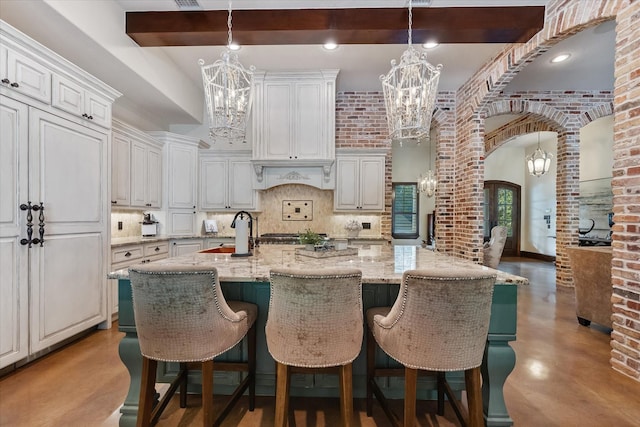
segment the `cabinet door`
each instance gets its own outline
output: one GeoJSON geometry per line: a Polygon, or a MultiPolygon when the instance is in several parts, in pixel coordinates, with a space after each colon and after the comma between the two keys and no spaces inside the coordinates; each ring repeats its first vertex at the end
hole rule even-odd
{"type": "Polygon", "coordinates": [[[196,197],[197,183],[196,179],[197,161],[197,148],[179,144],[170,144],[168,150],[168,163],[169,167],[168,174],[169,198],[168,202],[169,208],[184,208],[193,209],[196,205],[196,197]]]}
{"type": "Polygon", "coordinates": [[[19,210],[19,204],[28,202],[28,177],[27,172],[28,150],[28,109],[26,105],[8,98],[0,97],[0,201],[0,275],[0,293],[2,301],[0,312],[0,369],[26,357],[29,353],[28,342],[28,268],[27,247],[20,244],[20,240],[26,236],[26,212],[19,210]]]}
{"type": "Polygon", "coordinates": [[[111,104],[100,97],[90,92],[85,92],[85,98],[84,109],[83,114],[86,114],[91,122],[106,128],[110,128],[112,124],[111,104]]]}
{"type": "Polygon", "coordinates": [[[360,196],[359,209],[366,210],[373,210],[382,211],[384,208],[384,172],[385,161],[383,157],[381,158],[363,158],[360,162],[360,196]]]}
{"type": "Polygon", "coordinates": [[[133,141],[131,148],[131,189],[130,200],[131,206],[140,207],[147,207],[147,194],[146,196],[147,172],[148,167],[147,162],[148,158],[147,153],[147,147],[145,144],[133,141]]]}
{"type": "Polygon", "coordinates": [[[228,180],[228,162],[225,160],[203,159],[200,164],[200,208],[203,210],[225,210],[230,208],[227,196],[228,180]]]}
{"type": "Polygon", "coordinates": [[[112,171],[111,190],[112,194],[110,199],[113,206],[129,206],[130,202],[131,179],[130,168],[130,162],[131,144],[130,140],[114,133],[112,144],[112,171]]]}
{"type": "Polygon", "coordinates": [[[265,89],[264,128],[262,137],[264,142],[265,159],[289,159],[293,157],[290,145],[293,137],[292,120],[292,85],[288,83],[265,83],[265,89]]]}
{"type": "Polygon", "coordinates": [[[27,57],[8,49],[7,52],[7,78],[12,89],[38,100],[50,104],[51,102],[51,72],[43,66],[27,57]]]}
{"type": "Polygon", "coordinates": [[[196,212],[192,209],[169,210],[168,215],[169,226],[168,230],[170,235],[179,236],[187,236],[196,234],[195,217],[196,212]]]}
{"type": "Polygon", "coordinates": [[[52,82],[52,90],[53,94],[52,105],[57,108],[77,116],[82,116],[85,107],[84,100],[84,90],[79,85],[72,81],[61,76],[53,75],[52,82]]]}
{"type": "Polygon", "coordinates": [[[335,209],[352,210],[358,209],[359,203],[359,189],[360,185],[358,172],[359,162],[358,158],[338,158],[336,164],[337,164],[336,175],[336,190],[334,198],[334,205],[335,209]]]}
{"type": "Polygon", "coordinates": [[[162,203],[162,151],[154,147],[148,147],[147,152],[147,165],[146,192],[145,190],[146,198],[145,206],[160,208],[162,203]]]}
{"type": "Polygon", "coordinates": [[[255,209],[256,203],[256,193],[252,185],[253,168],[250,160],[229,160],[229,172],[230,180],[228,190],[229,205],[236,210],[251,210],[255,209]]]}
{"type": "Polygon", "coordinates": [[[107,316],[106,286],[107,234],[107,168],[108,136],[36,109],[31,109],[29,121],[29,197],[33,203],[42,202],[45,208],[43,212],[46,232],[43,246],[35,245],[30,251],[31,352],[37,352],[106,320],[107,316]]]}
{"type": "Polygon", "coordinates": [[[323,127],[326,124],[321,120],[323,109],[323,101],[321,95],[321,83],[312,82],[308,83],[296,83],[295,102],[296,104],[294,109],[296,116],[294,121],[295,135],[292,141],[295,148],[293,153],[295,158],[302,159],[311,159],[326,158],[323,148],[323,142],[325,139],[325,131],[323,127]]]}
{"type": "Polygon", "coordinates": [[[203,249],[203,241],[195,239],[188,239],[190,240],[179,241],[181,240],[171,242],[171,256],[173,257],[192,253],[203,249]]]}

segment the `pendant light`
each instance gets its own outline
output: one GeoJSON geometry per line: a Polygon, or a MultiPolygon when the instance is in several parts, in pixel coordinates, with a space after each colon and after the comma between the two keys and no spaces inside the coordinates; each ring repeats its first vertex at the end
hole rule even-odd
{"type": "Polygon", "coordinates": [[[426,174],[420,176],[417,185],[418,192],[424,194],[428,197],[432,197],[435,193],[437,186],[437,180],[435,174],[431,168],[431,141],[429,141],[429,147],[428,164],[429,168],[426,174]]]}
{"type": "Polygon", "coordinates": [[[251,66],[249,70],[245,69],[239,61],[236,53],[232,52],[232,18],[231,1],[229,1],[228,12],[228,42],[226,50],[221,54],[222,58],[207,66],[202,58],[198,61],[201,67],[205,94],[205,98],[210,129],[210,136],[212,140],[225,139],[230,143],[237,141],[245,142],[246,126],[250,111],[252,100],[252,78],[255,67],[251,66]]]}
{"type": "Polygon", "coordinates": [[[533,176],[539,177],[543,175],[548,172],[553,155],[543,150],[540,146],[540,132],[538,132],[538,144],[536,150],[530,155],[526,157],[527,164],[529,173],[533,176]]]}
{"type": "Polygon", "coordinates": [[[409,0],[408,39],[408,49],[402,54],[400,64],[396,65],[395,59],[391,61],[392,68],[387,75],[380,76],[383,89],[390,140],[401,142],[407,139],[419,140],[429,136],[430,125],[435,104],[437,89],[442,65],[434,66],[427,62],[426,53],[419,53],[412,47],[412,2],[409,0]]]}

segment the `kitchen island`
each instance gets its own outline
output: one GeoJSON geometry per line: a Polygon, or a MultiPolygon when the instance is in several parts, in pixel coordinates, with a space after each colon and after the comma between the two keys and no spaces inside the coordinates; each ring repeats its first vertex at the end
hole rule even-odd
{"type": "MultiPolygon", "coordinates": [[[[410,269],[455,268],[463,267],[484,270],[489,268],[417,246],[368,245],[357,246],[357,254],[319,257],[311,256],[298,245],[264,245],[254,249],[252,257],[232,257],[227,253],[195,253],[154,262],[163,265],[210,265],[217,268],[225,298],[256,303],[259,309],[258,325],[256,389],[260,395],[275,395],[275,365],[268,352],[264,333],[269,301],[269,271],[276,267],[305,268],[350,267],[362,270],[364,309],[375,306],[392,305],[397,295],[403,272],[410,269]]],[[[515,365],[515,355],[508,343],[516,338],[517,284],[527,284],[527,279],[495,270],[498,275],[494,292],[491,320],[482,368],[483,384],[484,413],[487,426],[512,426],[503,398],[503,384],[515,365]]],[[[128,271],[119,269],[108,277],[119,280],[119,329],[126,333],[120,345],[120,356],[130,373],[131,381],[129,392],[121,409],[120,426],[131,426],[135,424],[138,402],[141,361],[134,320],[128,271]]],[[[339,395],[337,379],[332,375],[294,375],[291,386],[291,395],[325,397],[339,395]]],[[[364,350],[353,364],[354,397],[364,398],[366,367],[364,350]]],[[[240,380],[239,373],[218,373],[214,379],[216,393],[227,393],[240,380]]],[[[403,394],[402,381],[390,378],[381,383],[386,395],[400,399],[403,394]]],[[[422,398],[434,398],[435,380],[430,377],[420,378],[422,398]]],[[[239,360],[246,351],[243,342],[227,353],[220,356],[220,360],[239,360]]],[[[159,382],[169,382],[178,368],[170,364],[164,364],[159,378],[159,382]]],[[[448,377],[455,391],[464,389],[464,379],[462,373],[449,373],[448,377]]],[[[376,359],[379,365],[392,366],[395,362],[379,352],[376,359]]],[[[189,381],[196,384],[200,383],[199,372],[194,372],[189,381]]]]}

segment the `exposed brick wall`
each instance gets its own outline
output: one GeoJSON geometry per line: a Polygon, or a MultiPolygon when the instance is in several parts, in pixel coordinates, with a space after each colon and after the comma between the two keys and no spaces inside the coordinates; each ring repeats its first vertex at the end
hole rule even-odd
{"type": "MultiPolygon", "coordinates": [[[[454,94],[445,94],[445,108],[440,100],[434,118],[437,135],[437,169],[439,185],[436,197],[438,246],[449,253],[479,262],[482,242],[484,155],[501,144],[498,139],[485,139],[484,121],[486,117],[507,112],[518,112],[528,116],[520,125],[544,127],[558,132],[557,226],[560,231],[557,241],[559,257],[558,284],[570,284],[568,265],[562,251],[568,245],[575,244],[578,219],[579,129],[596,118],[611,114],[611,93],[601,92],[602,99],[581,99],[578,113],[570,113],[562,106],[563,96],[568,100],[582,94],[564,92],[551,100],[536,93],[522,93],[513,98],[501,92],[518,72],[555,44],[584,29],[612,19],[617,19],[614,145],[613,191],[614,195],[613,263],[612,268],[613,300],[612,367],[630,377],[640,381],[640,207],[640,74],[639,70],[640,50],[637,42],[640,38],[640,0],[551,0],[546,8],[545,28],[527,43],[509,46],[491,62],[486,64],[454,94]]],[[[383,100],[380,92],[352,93],[338,93],[336,147],[389,147],[383,100]]],[[[390,233],[391,158],[389,153],[387,167],[387,197],[383,233],[390,233]]]]}
{"type": "Polygon", "coordinates": [[[556,281],[558,286],[572,286],[572,277],[567,247],[578,243],[579,199],[579,140],[580,130],[583,126],[596,119],[613,114],[613,95],[611,91],[546,91],[542,92],[527,92],[503,93],[484,110],[487,117],[508,113],[519,113],[524,115],[485,136],[485,153],[488,154],[516,135],[546,130],[558,132],[558,151],[555,160],[557,164],[556,195],[556,281]]]}
{"type": "MultiPolygon", "coordinates": [[[[546,8],[545,27],[527,43],[507,47],[494,60],[482,67],[457,93],[457,120],[458,146],[455,153],[455,179],[459,179],[455,192],[455,218],[461,222],[452,244],[455,252],[468,259],[476,260],[482,230],[481,213],[465,201],[480,200],[481,182],[483,178],[484,134],[484,118],[490,105],[497,100],[508,83],[529,63],[560,41],[584,29],[615,18],[618,12],[616,58],[614,160],[614,211],[622,223],[615,226],[613,236],[614,253],[613,257],[612,280],[614,287],[614,326],[612,360],[613,368],[640,381],[640,304],[638,296],[640,292],[639,228],[640,214],[637,210],[640,182],[640,151],[630,147],[638,147],[640,109],[637,102],[640,98],[638,64],[638,48],[640,12],[640,2],[636,0],[551,0],[546,8]]],[[[558,239],[558,246],[571,244],[575,236],[568,236],[577,226],[577,204],[572,203],[577,189],[573,170],[578,153],[579,133],[566,129],[559,134],[558,166],[557,192],[558,204],[568,202],[568,207],[558,213],[558,226],[564,228],[567,238],[558,239]]],[[[566,281],[566,271],[560,269],[558,281],[566,281]]],[[[585,121],[595,109],[583,114],[579,119],[585,121]]]]}
{"type": "Polygon", "coordinates": [[[640,42],[640,1],[636,1],[618,12],[616,44],[614,140],[613,146],[614,158],[612,183],[614,210],[612,278],[613,292],[613,322],[611,363],[614,369],[640,381],[640,42]]]}

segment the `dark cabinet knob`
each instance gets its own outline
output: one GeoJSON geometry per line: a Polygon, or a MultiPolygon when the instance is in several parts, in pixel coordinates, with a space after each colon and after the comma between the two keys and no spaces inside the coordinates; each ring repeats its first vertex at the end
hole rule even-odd
{"type": "Polygon", "coordinates": [[[132,254],[130,252],[126,252],[124,256],[126,257],[130,257],[132,254]]]}
{"type": "Polygon", "coordinates": [[[155,252],[159,252],[160,250],[159,246],[158,248],[157,246],[155,249],[155,252]]]}
{"type": "Polygon", "coordinates": [[[19,84],[15,82],[14,82],[10,84],[11,87],[18,88],[19,86],[19,84]]]}
{"type": "Polygon", "coordinates": [[[4,78],[0,81],[4,84],[8,84],[11,82],[6,78],[4,78]]]}

